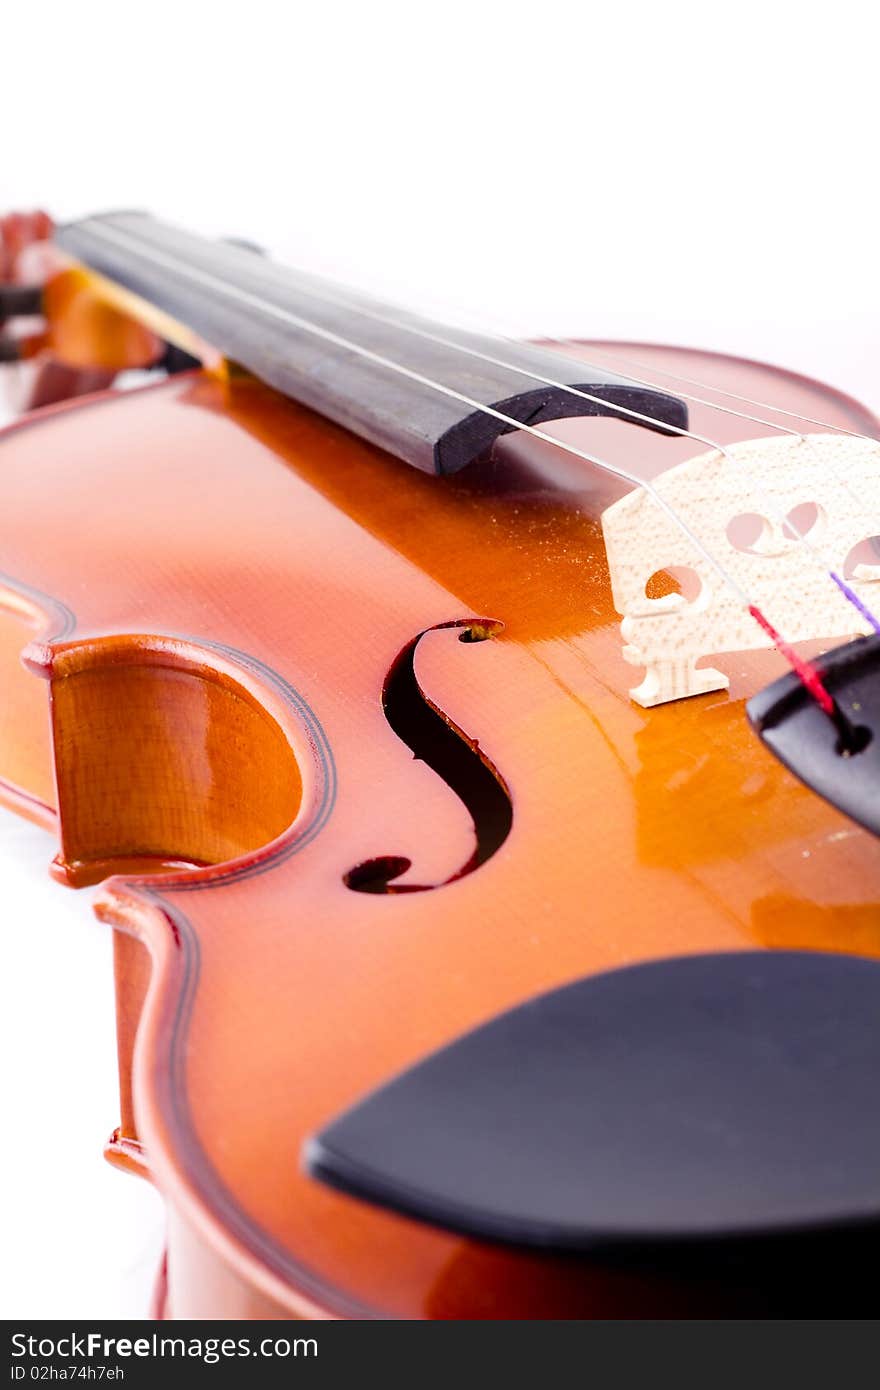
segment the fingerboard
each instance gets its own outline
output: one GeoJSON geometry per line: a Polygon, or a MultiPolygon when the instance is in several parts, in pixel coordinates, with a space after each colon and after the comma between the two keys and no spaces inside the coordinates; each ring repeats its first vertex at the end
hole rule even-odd
{"type": "Polygon", "coordinates": [[[563,417],[598,415],[626,418],[618,407],[644,415],[660,431],[687,427],[687,408],[681,400],[555,351],[451,328],[319,278],[273,262],[248,246],[195,236],[137,211],[89,217],[57,229],[56,240],[71,256],[184,325],[219,352],[287,396],[315,410],[423,472],[451,474],[489,452],[498,436],[520,425],[536,426],[563,417]]]}

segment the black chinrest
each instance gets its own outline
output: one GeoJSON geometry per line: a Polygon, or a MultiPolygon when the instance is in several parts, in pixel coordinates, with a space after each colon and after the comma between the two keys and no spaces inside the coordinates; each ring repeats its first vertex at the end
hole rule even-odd
{"type": "Polygon", "coordinates": [[[832,1233],[865,1232],[880,1223],[880,962],[858,957],[810,952],[760,951],[668,959],[579,980],[505,1013],[418,1064],[341,1115],[308,1143],[303,1159],[311,1175],[350,1194],[457,1232],[503,1242],[557,1249],[626,1252],[638,1248],[701,1247],[713,1242],[773,1241],[832,1233]]]}

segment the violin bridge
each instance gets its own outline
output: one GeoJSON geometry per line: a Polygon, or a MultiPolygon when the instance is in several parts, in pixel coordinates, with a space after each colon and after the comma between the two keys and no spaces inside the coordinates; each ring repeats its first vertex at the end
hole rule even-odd
{"type": "MultiPolygon", "coordinates": [[[[834,569],[869,610],[880,601],[880,491],[880,442],[842,434],[812,434],[748,440],[705,453],[659,475],[651,485],[753,603],[767,610],[788,641],[845,638],[874,631],[869,622],[844,597],[828,573],[834,569]]],[[[614,603],[621,616],[625,660],[644,669],[644,677],[629,695],[645,707],[729,687],[727,675],[709,665],[698,664],[717,654],[772,647],[771,640],[754,621],[733,587],[646,490],[638,486],[603,512],[602,523],[614,603]]]]}

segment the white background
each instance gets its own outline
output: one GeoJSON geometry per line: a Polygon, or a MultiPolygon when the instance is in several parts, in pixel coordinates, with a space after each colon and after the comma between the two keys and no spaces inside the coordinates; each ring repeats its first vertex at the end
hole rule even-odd
{"type": "MultiPolygon", "coordinates": [[[[116,3],[12,5],[4,18],[0,209],[44,206],[60,219],[116,207],[143,207],[199,231],[250,236],[282,258],[450,317],[476,318],[503,331],[653,339],[742,352],[819,376],[878,406],[877,32],[866,3],[626,3],[381,3],[116,3]]],[[[3,1048],[2,1230],[0,1315],[106,1317],[144,1315],[161,1239],[161,1207],[147,1185],[119,1176],[100,1161],[101,1144],[117,1118],[109,943],[87,900],[50,884],[44,871],[54,849],[50,837],[0,812],[0,918],[3,1048]]]]}

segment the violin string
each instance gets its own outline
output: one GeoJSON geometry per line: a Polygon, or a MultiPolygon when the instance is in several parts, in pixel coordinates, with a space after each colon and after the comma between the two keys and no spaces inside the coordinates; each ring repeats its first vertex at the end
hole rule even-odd
{"type": "MultiPolygon", "coordinates": [[[[509,370],[514,370],[577,397],[601,404],[625,416],[652,425],[662,424],[654,418],[533,371],[523,369],[433,332],[360,306],[357,312],[509,370]]],[[[788,516],[781,528],[784,535],[787,529],[813,558],[844,598],[879,635],[880,621],[829,561],[819,553],[808,533],[801,528],[796,518],[788,516]]],[[[759,416],[723,406],[683,392],[677,392],[682,398],[789,435],[801,441],[816,455],[816,450],[811,440],[801,432],[759,416]]],[[[727,449],[717,441],[692,430],[672,425],[663,425],[670,432],[708,445],[732,463],[727,449]]],[[[653,389],[657,383],[625,373],[616,372],[627,381],[653,389]]],[[[832,467],[842,485],[858,503],[859,498],[839,469],[832,462],[832,467]]],[[[314,292],[315,296],[346,308],[344,301],[327,295],[320,283],[314,292]]],[[[546,337],[541,341],[565,347],[581,346],[569,339],[546,337]]],[[[492,337],[513,346],[518,346],[516,338],[492,329],[492,337]]],[[[584,365],[608,369],[579,355],[574,359],[584,365]]],[[[869,437],[839,427],[841,432],[874,443],[869,437]]],[[[315,285],[315,277],[308,275],[310,282],[315,285]]]]}
{"type": "MultiPolygon", "coordinates": [[[[531,379],[551,386],[573,396],[604,406],[628,418],[655,426],[660,422],[656,418],[531,370],[521,368],[438,333],[367,307],[360,301],[356,311],[362,315],[508,370],[513,370],[531,379]]],[[[842,596],[879,635],[880,623],[868,607],[828,560],[820,555],[813,542],[794,517],[789,516],[781,529],[792,533],[796,542],[801,544],[840,592],[842,596]]],[[[714,408],[792,436],[808,446],[815,455],[816,451],[810,440],[800,432],[765,419],[726,407],[719,406],[714,408]]],[[[690,429],[672,425],[664,425],[668,431],[700,442],[717,451],[732,464],[727,448],[717,441],[690,429]]],[[[310,292],[316,298],[343,308],[351,307],[347,300],[328,294],[325,284],[305,272],[301,272],[314,288],[310,292]]],[[[621,373],[626,380],[654,389],[657,384],[621,373]]],[[[516,340],[503,334],[492,332],[495,339],[517,347],[516,340]]],[[[841,483],[855,499],[859,500],[846,479],[838,474],[841,483]]],[[[558,343],[566,347],[571,345],[569,340],[550,338],[545,341],[558,343]]],[[[577,358],[586,366],[598,366],[583,358],[577,358]]],[[[700,398],[680,393],[683,398],[696,401],[700,398]]],[[[701,404],[713,409],[713,403],[700,399],[701,404]]]]}
{"type": "MultiPolygon", "coordinates": [[[[825,558],[820,555],[813,542],[794,517],[789,516],[782,525],[783,535],[787,528],[833,582],[847,602],[880,634],[880,622],[846,581],[825,558]]],[[[510,370],[522,370],[487,354],[473,349],[428,330],[360,308],[360,312],[384,322],[510,370]]],[[[660,423],[655,418],[530,370],[521,374],[562,390],[568,394],[601,404],[630,418],[654,425],[660,423]]],[[[769,427],[798,439],[816,454],[815,446],[803,433],[757,416],[718,405],[717,410],[769,427]]],[[[727,448],[718,442],[690,429],[666,424],[665,429],[676,434],[706,444],[718,452],[732,465],[727,448]]],[[[628,381],[655,389],[656,383],[619,372],[628,381]]],[[[858,503],[859,498],[846,479],[836,470],[841,484],[858,503]]],[[[713,403],[682,393],[678,393],[684,398],[713,408],[713,403]]],[[[516,346],[516,339],[497,333],[492,334],[498,340],[516,346]]],[[[549,338],[543,341],[569,346],[569,340],[549,338]]],[[[579,356],[578,361],[589,367],[599,365],[579,356]]],[[[317,291],[317,297],[328,298],[322,291],[317,291]]]]}
{"type": "MultiPolygon", "coordinates": [[[[521,431],[642,489],[689,541],[774,643],[823,712],[839,726],[842,716],[815,667],[796,653],[790,644],[752,601],[739,582],[704,544],[688,523],[653,485],[630,471],[506,414],[380,353],[202,269],[191,265],[115,229],[102,226],[91,229],[93,235],[129,250],[133,249],[146,259],[185,280],[194,281],[334,345],[493,418],[510,428],[521,431]]],[[[665,426],[662,421],[654,420],[654,424],[665,426]]]]}
{"type": "MultiPolygon", "coordinates": [[[[732,465],[728,449],[717,441],[693,430],[661,422],[657,418],[553,378],[515,365],[441,334],[365,305],[358,294],[357,314],[489,363],[558,389],[568,394],[606,407],[628,418],[653,426],[661,424],[665,430],[704,444],[720,453],[732,465]]],[[[788,517],[781,529],[789,531],[838,589],[843,597],[879,635],[880,622],[846,581],[818,551],[807,533],[799,525],[795,518],[788,517]]],[[[340,297],[328,292],[328,283],[300,269],[299,274],[309,281],[311,297],[344,309],[351,309],[351,295],[340,287],[340,297]]],[[[801,433],[757,416],[734,410],[729,407],[717,406],[718,410],[771,428],[799,439],[816,453],[810,441],[801,433]]],[[[514,338],[494,331],[491,336],[511,346],[520,346],[514,338]]],[[[657,384],[618,372],[631,382],[655,389],[657,384]]],[[[572,346],[570,340],[547,338],[563,347],[572,346]]],[[[844,477],[840,482],[859,501],[844,477]]],[[[599,365],[583,358],[577,359],[588,367],[599,365]]],[[[680,393],[684,399],[697,401],[699,398],[680,393]]],[[[713,409],[713,403],[700,399],[701,403],[713,409]]]]}
{"type": "MultiPolygon", "coordinates": [[[[646,363],[627,355],[596,349],[591,343],[590,352],[598,351],[600,356],[610,357],[615,366],[619,361],[657,375],[688,384],[766,411],[817,426],[825,431],[841,433],[857,439],[873,443],[878,442],[871,435],[820,419],[731,391],[651,363],[646,363]]],[[[783,426],[776,425],[762,417],[751,415],[686,392],[677,392],[682,398],[718,411],[772,426],[781,430],[783,426]]],[[[581,347],[577,340],[552,337],[545,340],[566,347],[581,347]]],[[[630,381],[639,382],[640,378],[621,372],[630,381]]],[[[648,386],[656,383],[642,382],[648,386]]]]}
{"type": "MultiPolygon", "coordinates": [[[[660,374],[674,381],[683,381],[718,393],[764,410],[768,410],[870,443],[878,442],[868,435],[778,407],[729,392],[708,383],[657,368],[660,374]]],[[[812,440],[802,432],[754,414],[741,411],[686,392],[676,391],[681,398],[726,414],[771,428],[798,439],[812,450],[815,457],[817,452],[812,440]]],[[[827,559],[821,559],[824,569],[843,596],[860,614],[876,632],[880,635],[880,621],[845,579],[827,559]]],[[[784,526],[794,532],[797,539],[819,556],[807,533],[802,531],[796,519],[789,515],[784,526]]],[[[832,462],[832,467],[841,485],[858,504],[860,498],[838,466],[832,462]]],[[[619,362],[631,365],[641,365],[633,359],[601,351],[616,370],[619,362]]],[[[624,372],[619,374],[632,383],[648,387],[657,387],[656,382],[624,372]]],[[[566,348],[580,346],[576,340],[548,337],[544,341],[566,348]]],[[[575,359],[587,363],[587,359],[579,357],[575,359]]],[[[644,363],[643,370],[653,370],[644,363]]],[[[602,363],[592,363],[600,368],[602,363]]]]}
{"type": "MultiPolygon", "coordinates": [[[[361,296],[357,295],[358,303],[355,311],[362,316],[460,352],[560,390],[568,394],[605,407],[633,420],[652,426],[663,423],[649,415],[553,378],[515,365],[441,334],[365,305],[361,296]]],[[[813,542],[793,518],[788,518],[784,526],[804,548],[827,577],[831,579],[845,600],[880,634],[880,623],[850,586],[818,552],[813,542]]],[[[300,269],[299,274],[310,283],[309,294],[320,301],[351,310],[351,293],[339,287],[340,295],[329,293],[329,284],[300,269]]],[[[690,429],[664,423],[665,430],[699,442],[720,453],[732,465],[728,449],[715,440],[690,429]]],[[[726,412],[792,435],[811,447],[809,440],[798,432],[762,419],[723,407],[717,407],[726,412]]],[[[493,331],[495,339],[515,347],[519,346],[515,339],[493,331]]],[[[656,384],[618,373],[631,381],[654,388],[656,384]]],[[[547,339],[563,346],[569,345],[565,339],[547,339]]],[[[581,358],[584,365],[598,365],[581,358]]],[[[711,408],[711,402],[702,402],[711,408]]]]}

